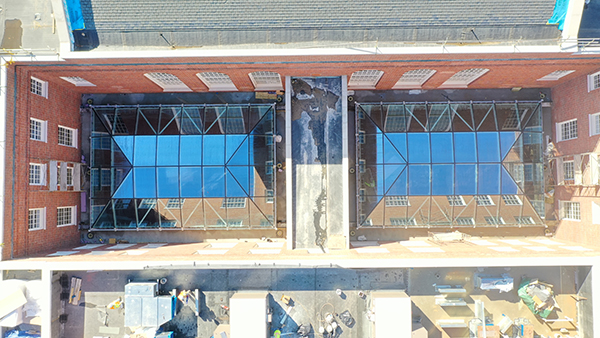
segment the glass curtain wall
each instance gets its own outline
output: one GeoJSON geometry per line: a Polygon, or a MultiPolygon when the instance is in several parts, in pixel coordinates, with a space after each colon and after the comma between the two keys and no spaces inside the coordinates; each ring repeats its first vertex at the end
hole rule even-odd
{"type": "Polygon", "coordinates": [[[356,104],[357,164],[357,211],[359,227],[411,227],[440,228],[463,227],[544,226],[544,192],[541,106],[539,102],[473,102],[356,104]]]}
{"type": "Polygon", "coordinates": [[[275,155],[273,137],[275,130],[274,105],[214,105],[92,106],[92,118],[90,186],[92,229],[117,229],[126,230],[149,229],[224,229],[273,228],[275,217],[274,193],[275,189],[274,163],[275,155]]]}

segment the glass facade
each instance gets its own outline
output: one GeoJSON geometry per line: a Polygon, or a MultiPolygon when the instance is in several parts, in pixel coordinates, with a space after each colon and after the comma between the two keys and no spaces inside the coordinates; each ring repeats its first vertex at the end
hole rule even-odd
{"type": "Polygon", "coordinates": [[[274,105],[234,105],[93,106],[92,122],[90,188],[92,211],[92,229],[192,229],[273,228],[275,216],[273,197],[275,186],[274,168],[275,152],[273,137],[275,130],[274,105]]]}
{"type": "Polygon", "coordinates": [[[356,104],[357,164],[357,211],[360,227],[422,227],[543,226],[544,204],[543,195],[544,191],[541,106],[538,102],[475,102],[409,103],[405,102],[396,104],[356,104]]]}

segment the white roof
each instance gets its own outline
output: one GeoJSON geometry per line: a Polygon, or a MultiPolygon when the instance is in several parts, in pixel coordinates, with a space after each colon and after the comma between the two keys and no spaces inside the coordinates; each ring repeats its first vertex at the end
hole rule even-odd
{"type": "Polygon", "coordinates": [[[230,300],[230,338],[267,338],[267,292],[240,292],[233,295],[230,300]]]}
{"type": "Polygon", "coordinates": [[[391,338],[395,337],[402,338],[411,337],[412,333],[412,314],[410,297],[403,292],[397,291],[387,291],[383,292],[373,292],[372,295],[375,313],[375,338],[391,338]]]}

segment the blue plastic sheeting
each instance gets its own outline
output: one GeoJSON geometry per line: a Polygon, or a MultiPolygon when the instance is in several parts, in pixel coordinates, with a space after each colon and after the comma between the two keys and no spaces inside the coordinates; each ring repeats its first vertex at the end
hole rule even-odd
{"type": "Polygon", "coordinates": [[[6,338],[38,338],[42,336],[39,334],[33,333],[29,333],[29,331],[24,331],[13,330],[6,332],[4,336],[6,338]]]}
{"type": "Polygon", "coordinates": [[[548,20],[548,24],[558,24],[558,29],[562,31],[564,26],[564,23],[568,9],[569,5],[569,0],[557,0],[555,4],[555,5],[552,17],[548,20]]]}
{"type": "Polygon", "coordinates": [[[85,25],[80,0],[65,0],[65,5],[67,7],[71,30],[80,30],[85,29],[85,25]]]}

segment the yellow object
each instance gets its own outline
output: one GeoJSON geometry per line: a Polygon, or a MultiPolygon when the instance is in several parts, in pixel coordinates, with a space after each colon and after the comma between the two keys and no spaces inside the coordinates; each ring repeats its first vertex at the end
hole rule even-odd
{"type": "Polygon", "coordinates": [[[289,305],[291,298],[290,296],[282,295],[281,300],[285,305],[289,305]]]}

